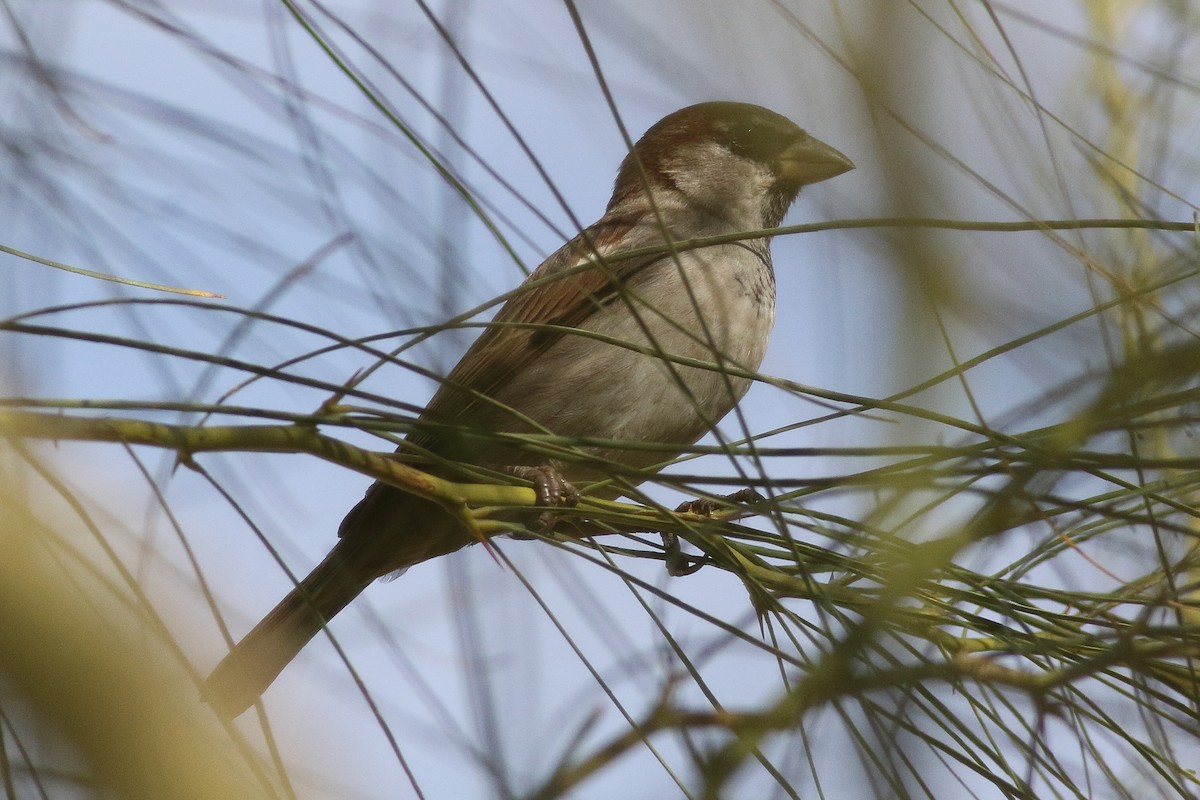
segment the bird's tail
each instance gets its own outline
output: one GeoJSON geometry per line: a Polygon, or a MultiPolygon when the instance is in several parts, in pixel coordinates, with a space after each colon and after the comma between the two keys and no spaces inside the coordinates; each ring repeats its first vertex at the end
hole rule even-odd
{"type": "Polygon", "coordinates": [[[348,566],[339,545],[256,626],[247,634],[217,666],[205,682],[202,692],[204,698],[222,718],[231,719],[241,714],[259,697],[308,642],[340,611],[364,590],[371,579],[362,580],[348,566]]]}

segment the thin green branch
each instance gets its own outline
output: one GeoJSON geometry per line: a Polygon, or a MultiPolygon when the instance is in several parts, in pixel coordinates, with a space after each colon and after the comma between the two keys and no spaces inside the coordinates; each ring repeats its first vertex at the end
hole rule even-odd
{"type": "Polygon", "coordinates": [[[37,256],[11,247],[0,244],[0,251],[16,257],[64,271],[87,277],[138,288],[204,298],[224,298],[224,295],[203,290],[180,288],[161,284],[146,282],[94,271],[37,256]]]}

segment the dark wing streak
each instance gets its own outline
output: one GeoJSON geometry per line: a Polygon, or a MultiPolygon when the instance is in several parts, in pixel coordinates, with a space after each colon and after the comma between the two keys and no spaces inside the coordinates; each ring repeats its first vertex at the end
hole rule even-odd
{"type": "MultiPolygon", "coordinates": [[[[612,242],[624,236],[637,222],[631,217],[595,225],[569,242],[552,255],[529,276],[529,281],[543,281],[533,290],[516,295],[508,301],[447,377],[426,408],[425,417],[443,423],[462,421],[483,400],[480,395],[491,396],[566,333],[561,330],[528,326],[578,327],[619,290],[619,285],[664,256],[659,254],[608,264],[599,261],[591,267],[566,275],[560,280],[545,280],[561,272],[566,272],[597,253],[612,255],[612,242]]],[[[410,441],[417,446],[436,450],[436,433],[425,430],[411,434],[410,441]]]]}

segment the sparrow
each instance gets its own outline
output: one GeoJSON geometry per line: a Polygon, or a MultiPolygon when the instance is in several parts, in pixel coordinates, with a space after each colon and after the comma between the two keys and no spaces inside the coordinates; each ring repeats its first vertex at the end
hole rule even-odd
{"type": "MultiPolygon", "coordinates": [[[[443,382],[396,456],[442,477],[463,479],[455,464],[502,471],[534,480],[541,505],[570,504],[579,497],[573,486],[621,476],[626,492],[709,432],[746,392],[751,381],[741,375],[760,366],[774,321],[776,288],[768,238],[755,238],[692,249],[674,249],[698,238],[754,232],[777,227],[802,188],[854,169],[851,161],[783,116],[759,106],[735,102],[707,102],[677,110],[652,126],[622,160],[605,214],[544,261],[504,305],[443,382]],[[513,434],[530,433],[587,439],[568,457],[547,447],[533,448],[513,434]]],[[[377,481],[341,523],[338,541],[325,559],[230,651],[205,682],[204,698],[226,719],[248,709],[310,640],[374,580],[471,544],[476,538],[439,506],[377,481]]]]}

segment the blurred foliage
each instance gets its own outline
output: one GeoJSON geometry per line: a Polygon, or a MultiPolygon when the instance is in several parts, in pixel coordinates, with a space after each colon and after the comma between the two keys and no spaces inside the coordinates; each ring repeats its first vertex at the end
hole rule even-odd
{"type": "MultiPolygon", "coordinates": [[[[585,7],[488,10],[461,1],[388,12],[352,3],[269,2],[254,11],[220,4],[198,16],[134,0],[42,5],[8,0],[0,146],[4,253],[32,253],[42,265],[4,258],[0,378],[0,660],[0,779],[7,797],[354,796],[355,774],[311,775],[287,702],[267,703],[242,727],[219,729],[193,691],[219,651],[193,620],[208,615],[228,644],[220,570],[238,571],[242,556],[216,555],[203,533],[237,524],[283,564],[294,559],[283,530],[305,520],[306,500],[348,507],[355,495],[305,497],[279,453],[307,453],[346,469],[403,483],[399,469],[377,455],[418,424],[421,398],[520,274],[472,272],[465,265],[486,259],[522,268],[579,226],[538,150],[554,126],[610,119],[596,87],[663,112],[681,101],[618,67],[649,64],[684,98],[741,86],[706,74],[747,70],[765,94],[745,99],[822,105],[812,129],[854,131],[864,190],[823,204],[839,217],[872,217],[781,232],[775,250],[812,237],[842,274],[872,263],[873,295],[845,277],[850,302],[781,296],[783,307],[828,306],[849,318],[811,338],[781,320],[784,349],[810,352],[863,393],[767,375],[717,436],[619,502],[584,502],[538,545],[598,583],[585,583],[580,620],[633,598],[639,619],[605,619],[613,649],[603,655],[502,545],[495,552],[599,685],[605,707],[576,697],[531,743],[541,761],[506,764],[505,751],[531,735],[478,678],[474,732],[440,706],[431,724],[397,709],[415,701],[386,681],[362,680],[374,720],[358,727],[400,765],[403,788],[378,778],[375,796],[442,796],[452,771],[472,771],[495,797],[583,797],[595,787],[666,786],[686,797],[1192,797],[1200,794],[1200,553],[1197,549],[1199,373],[1196,125],[1200,122],[1200,9],[1181,2],[976,3],[750,4],[736,22],[720,4],[595,15],[585,7]],[[70,65],[52,41],[71,22],[79,38],[141,29],[176,49],[152,55],[195,80],[231,86],[228,116],[170,95],[148,70],[125,83],[70,65]],[[258,298],[256,302],[179,299],[45,271],[46,262],[81,262],[106,275],[258,298]],[[556,36],[570,36],[569,66],[538,62],[569,52],[532,34],[499,55],[514,72],[490,74],[486,34],[534,28],[526,13],[561,15],[556,36]],[[515,78],[560,90],[559,117],[522,127],[518,101],[488,90],[515,78]],[[425,766],[417,755],[433,723],[454,746],[425,766]],[[465,97],[499,113],[474,137],[462,111],[465,97]],[[803,72],[841,79],[779,90],[765,76],[803,72]],[[764,45],[723,54],[722,24],[733,42],[750,25],[764,45]],[[713,514],[671,511],[680,496],[710,499],[713,514]],[[742,486],[760,493],[748,503],[722,499],[742,486]],[[696,573],[662,582],[662,563],[696,573]],[[378,376],[403,373],[403,391],[378,376]]],[[[511,526],[489,521],[531,501],[530,490],[481,482],[438,486],[483,539],[511,526]]],[[[528,447],[569,459],[573,442],[529,436],[528,447]]],[[[459,627],[466,670],[480,665],[468,618],[459,627]]]]}

